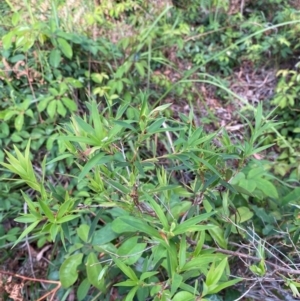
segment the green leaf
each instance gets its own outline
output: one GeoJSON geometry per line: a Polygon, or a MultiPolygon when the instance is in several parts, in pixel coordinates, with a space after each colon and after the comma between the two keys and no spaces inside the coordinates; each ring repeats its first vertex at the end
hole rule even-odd
{"type": "MultiPolygon", "coordinates": [[[[242,223],[246,221],[251,219],[253,216],[253,212],[247,207],[240,207],[236,209],[238,210],[237,211],[236,215],[237,221],[235,222],[240,223],[242,223]]],[[[232,220],[235,220],[235,216],[233,214],[231,217],[232,220]]]]}
{"type": "Polygon", "coordinates": [[[108,163],[113,161],[113,156],[109,155],[105,155],[105,153],[99,153],[91,158],[84,166],[81,172],[78,177],[78,181],[80,182],[91,169],[97,166],[108,163]]]}
{"type": "Polygon", "coordinates": [[[234,279],[217,285],[213,288],[210,288],[209,293],[210,294],[215,294],[224,289],[228,287],[232,287],[233,286],[237,283],[243,281],[243,279],[237,278],[238,279],[234,279]]]}
{"type": "Polygon", "coordinates": [[[173,276],[172,280],[171,291],[171,295],[173,295],[177,290],[181,284],[183,280],[183,277],[180,275],[176,273],[173,276]]]}
{"type": "Polygon", "coordinates": [[[19,114],[16,118],[14,124],[17,131],[21,131],[22,128],[24,123],[24,114],[19,114]]]}
{"type": "Polygon", "coordinates": [[[67,112],[66,108],[64,106],[61,101],[57,101],[57,113],[63,117],[65,117],[67,112]]]}
{"type": "Polygon", "coordinates": [[[57,218],[57,223],[64,223],[70,221],[79,217],[80,217],[79,213],[78,215],[72,214],[74,215],[67,215],[62,217],[58,219],[57,218]]]}
{"type": "Polygon", "coordinates": [[[196,300],[195,294],[194,296],[192,293],[185,291],[180,291],[182,292],[178,292],[172,299],[172,301],[192,301],[196,300]]]}
{"type": "Polygon", "coordinates": [[[278,198],[278,195],[277,190],[273,183],[265,179],[260,179],[256,181],[256,185],[258,189],[259,189],[268,197],[274,198],[278,198]]]}
{"type": "Polygon", "coordinates": [[[224,230],[219,227],[215,227],[217,228],[210,229],[208,230],[210,235],[221,248],[226,249],[227,249],[227,242],[224,237],[224,230]]]}
{"type": "Polygon", "coordinates": [[[207,220],[209,220],[207,219],[216,213],[214,212],[210,212],[204,214],[193,217],[185,221],[177,226],[173,232],[174,235],[176,235],[188,232],[189,231],[199,231],[207,229],[210,229],[216,227],[213,225],[198,225],[200,226],[196,225],[202,221],[207,220]],[[197,229],[199,230],[194,230],[197,229]]]}
{"type": "Polygon", "coordinates": [[[117,252],[118,255],[122,257],[126,257],[128,258],[124,260],[124,263],[128,265],[132,265],[137,262],[140,257],[142,256],[143,252],[146,247],[147,243],[138,243],[138,241],[139,237],[132,237],[128,239],[119,247],[119,248],[117,252]]]}
{"type": "Polygon", "coordinates": [[[106,224],[106,225],[99,230],[95,231],[93,235],[92,244],[92,245],[96,245],[100,246],[112,241],[113,240],[117,237],[118,237],[118,234],[113,231],[111,222],[106,224]]]}
{"type": "Polygon", "coordinates": [[[215,267],[215,263],[212,264],[211,267],[206,276],[206,280],[205,282],[208,287],[212,285],[216,285],[222,276],[227,265],[227,258],[225,258],[217,265],[219,266],[215,267]]]}
{"type": "Polygon", "coordinates": [[[130,267],[125,264],[120,260],[116,258],[113,258],[113,260],[119,268],[127,277],[133,281],[137,281],[135,282],[138,283],[138,278],[134,272],[130,267]]]}
{"type": "Polygon", "coordinates": [[[78,277],[78,273],[77,268],[81,263],[82,262],[83,254],[79,253],[80,254],[76,254],[72,255],[65,260],[62,264],[59,270],[59,275],[62,286],[62,287],[67,288],[74,284],[76,281],[78,277]]]}
{"type": "Polygon", "coordinates": [[[11,31],[7,33],[7,34],[2,37],[2,41],[4,50],[5,50],[9,49],[12,45],[12,40],[15,35],[14,31],[11,31]]]}
{"type": "Polygon", "coordinates": [[[52,119],[55,115],[56,111],[56,107],[57,103],[56,100],[52,100],[48,105],[47,108],[47,112],[52,119]]]}
{"type": "Polygon", "coordinates": [[[63,102],[64,106],[68,108],[70,112],[73,112],[77,110],[77,104],[72,100],[66,97],[62,97],[61,100],[63,102]]]}
{"type": "Polygon", "coordinates": [[[50,52],[49,61],[50,65],[55,68],[57,68],[59,66],[61,59],[61,53],[58,49],[54,49],[50,52]]]}
{"type": "Polygon", "coordinates": [[[89,281],[93,286],[97,288],[103,292],[106,290],[105,287],[104,277],[99,282],[98,277],[102,270],[102,265],[100,264],[96,254],[94,252],[90,252],[87,259],[86,266],[87,276],[89,281]]]}
{"type": "Polygon", "coordinates": [[[218,254],[204,254],[200,255],[195,258],[192,259],[183,266],[182,271],[186,271],[195,269],[199,269],[207,267],[210,263],[219,261],[225,258],[226,256],[222,254],[220,254],[216,253],[218,254]]]}
{"type": "Polygon", "coordinates": [[[38,221],[40,220],[36,221],[31,224],[27,227],[25,229],[19,237],[15,242],[13,246],[14,247],[16,245],[28,234],[38,225],[40,221],[38,221]]]}
{"type": "Polygon", "coordinates": [[[112,223],[112,230],[117,233],[121,234],[122,233],[131,232],[135,232],[137,231],[136,227],[131,226],[126,223],[126,222],[122,220],[119,217],[115,219],[114,220],[112,223]]]}
{"type": "Polygon", "coordinates": [[[133,287],[127,295],[124,301],[132,301],[139,287],[137,286],[135,287],[133,287]]]}
{"type": "Polygon", "coordinates": [[[250,179],[241,179],[239,182],[239,186],[243,188],[247,191],[251,193],[254,191],[257,185],[257,181],[250,179]]]}
{"type": "Polygon", "coordinates": [[[48,205],[49,204],[45,204],[47,203],[41,200],[39,202],[40,206],[43,211],[43,212],[49,220],[49,221],[53,222],[54,220],[54,216],[48,205]]]}
{"type": "Polygon", "coordinates": [[[283,205],[285,205],[291,202],[298,202],[300,199],[300,187],[296,187],[298,188],[294,188],[292,191],[282,198],[281,203],[283,205]]]}
{"type": "Polygon", "coordinates": [[[78,236],[82,241],[86,243],[88,240],[88,235],[90,227],[89,225],[85,224],[81,224],[77,229],[76,231],[78,236]]]}
{"type": "MultiPolygon", "coordinates": [[[[131,216],[122,216],[118,218],[132,227],[133,227],[137,230],[135,231],[140,231],[145,233],[149,235],[151,237],[155,237],[161,240],[162,240],[162,238],[157,230],[143,221],[131,216]]],[[[125,228],[124,230],[126,230],[125,228]]]]}
{"type": "Polygon", "coordinates": [[[77,295],[77,300],[80,301],[84,300],[87,295],[90,288],[90,284],[87,278],[85,278],[80,284],[77,290],[76,297],[77,295]]]}
{"type": "Polygon", "coordinates": [[[62,52],[67,58],[71,59],[73,55],[72,49],[70,45],[65,39],[59,38],[57,40],[60,48],[62,52]]]}

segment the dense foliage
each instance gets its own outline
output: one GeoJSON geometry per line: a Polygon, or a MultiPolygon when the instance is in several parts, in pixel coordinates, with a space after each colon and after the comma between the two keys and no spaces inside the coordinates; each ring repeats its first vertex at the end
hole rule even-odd
{"type": "Polygon", "coordinates": [[[114,0],[80,3],[53,1],[1,2],[0,125],[0,219],[1,277],[0,292],[9,300],[37,300],[43,296],[52,299],[65,300],[73,294],[76,300],[225,300],[257,300],[256,287],[271,296],[275,289],[281,300],[288,296],[300,297],[298,290],[300,188],[299,173],[300,122],[298,117],[299,105],[299,73],[298,69],[300,20],[297,4],[286,0],[244,1],[173,1],[169,4],[162,1],[114,0]],[[260,88],[260,97],[241,90],[244,86],[260,88]],[[261,93],[269,82],[273,85],[269,94],[261,93]]]}

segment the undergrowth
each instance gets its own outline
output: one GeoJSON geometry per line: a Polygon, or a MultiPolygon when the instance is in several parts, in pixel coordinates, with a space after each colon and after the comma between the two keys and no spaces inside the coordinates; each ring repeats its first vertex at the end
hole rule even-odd
{"type": "Polygon", "coordinates": [[[8,1],[0,7],[2,14],[0,28],[2,35],[0,73],[0,122],[1,205],[0,245],[1,249],[0,292],[9,300],[57,300],[65,300],[73,294],[76,300],[243,300],[257,300],[257,287],[271,297],[275,288],[282,301],[287,294],[299,297],[297,277],[299,256],[299,168],[298,71],[296,67],[298,51],[299,15],[292,2],[268,0],[268,12],[260,1],[242,2],[233,7],[230,1],[196,1],[184,4],[180,1],[173,1],[174,7],[150,1],[119,1],[105,0],[99,4],[88,2],[78,6],[68,1],[30,2],[16,3],[8,1]],[[271,98],[261,100],[256,104],[231,89],[230,78],[245,62],[252,67],[249,71],[260,68],[276,68],[278,79],[271,98]],[[217,98],[222,107],[234,106],[234,119],[224,125],[208,102],[217,98]],[[235,120],[241,133],[240,139],[230,129],[235,120]]]}

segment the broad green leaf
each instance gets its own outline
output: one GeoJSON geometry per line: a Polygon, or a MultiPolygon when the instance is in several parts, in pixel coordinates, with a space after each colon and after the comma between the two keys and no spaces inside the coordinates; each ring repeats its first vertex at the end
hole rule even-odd
{"type": "Polygon", "coordinates": [[[196,269],[200,269],[204,267],[207,267],[210,263],[219,261],[226,257],[225,255],[216,253],[218,254],[204,254],[200,255],[197,257],[192,259],[183,266],[182,271],[186,271],[196,269]]]}
{"type": "Polygon", "coordinates": [[[221,283],[217,285],[213,288],[209,288],[209,294],[215,294],[228,287],[232,287],[237,283],[242,281],[244,280],[240,278],[236,278],[238,279],[234,279],[223,283],[221,283]]]}
{"type": "Polygon", "coordinates": [[[51,210],[48,205],[47,203],[42,200],[39,200],[39,204],[45,215],[49,220],[49,221],[53,222],[54,220],[54,216],[51,210]]]}
{"type": "Polygon", "coordinates": [[[135,232],[137,231],[136,227],[131,226],[127,223],[124,221],[119,218],[121,217],[119,217],[115,219],[114,220],[112,223],[112,230],[115,232],[120,234],[121,233],[131,232],[135,232]]]}
{"type": "Polygon", "coordinates": [[[57,218],[57,223],[64,223],[70,221],[79,217],[81,216],[79,215],[74,214],[72,215],[67,215],[62,217],[58,219],[57,218]]]}
{"type": "Polygon", "coordinates": [[[80,254],[76,254],[72,255],[65,260],[62,264],[59,270],[59,275],[62,286],[62,287],[67,288],[74,284],[76,281],[78,277],[78,273],[77,268],[81,263],[82,262],[83,254],[79,253],[80,254]]]}
{"type": "Polygon", "coordinates": [[[80,284],[78,288],[77,289],[77,294],[76,292],[77,300],[80,301],[84,300],[87,295],[91,285],[90,284],[90,283],[86,277],[80,284]]]}
{"type": "Polygon", "coordinates": [[[89,225],[85,224],[81,224],[77,229],[76,231],[78,236],[82,241],[86,243],[88,240],[88,235],[90,227],[89,225]]]}
{"type": "Polygon", "coordinates": [[[102,265],[100,264],[96,254],[94,252],[90,252],[87,259],[86,266],[87,276],[90,283],[97,288],[103,292],[106,290],[105,287],[105,283],[103,278],[99,282],[98,277],[102,270],[102,265]]]}
{"type": "Polygon", "coordinates": [[[162,238],[160,234],[156,229],[145,222],[134,217],[130,216],[123,216],[118,218],[122,220],[122,221],[135,228],[137,232],[138,231],[143,232],[147,234],[151,237],[154,237],[159,239],[162,240],[162,238]]]}
{"type": "Polygon", "coordinates": [[[18,115],[15,120],[14,124],[17,131],[21,131],[22,128],[24,123],[24,113],[23,115],[22,113],[18,115]]]}
{"type": "Polygon", "coordinates": [[[105,155],[105,153],[98,153],[98,154],[92,157],[84,166],[78,177],[78,181],[80,182],[88,173],[91,169],[97,166],[108,163],[113,161],[113,156],[109,155],[105,155]]]}
{"type": "Polygon", "coordinates": [[[71,59],[73,55],[73,53],[72,49],[70,45],[65,39],[59,38],[58,37],[57,41],[62,52],[67,58],[71,59]]]}
{"type": "Polygon", "coordinates": [[[209,229],[208,231],[209,233],[214,240],[221,248],[226,249],[227,249],[227,242],[225,238],[224,237],[224,231],[220,227],[216,227],[212,229],[209,229]]]}
{"type": "Polygon", "coordinates": [[[205,282],[208,287],[212,285],[216,285],[222,276],[227,265],[227,258],[225,258],[217,265],[219,266],[215,266],[215,263],[212,264],[206,276],[206,280],[205,282]]]}
{"type": "Polygon", "coordinates": [[[159,219],[162,224],[164,229],[168,231],[169,225],[168,221],[161,207],[152,197],[147,195],[147,199],[151,205],[159,219]]]}
{"type": "Polygon", "coordinates": [[[192,301],[196,300],[196,296],[189,292],[185,291],[180,291],[182,292],[178,292],[172,299],[172,301],[192,301]]]}
{"type": "Polygon", "coordinates": [[[60,116],[65,117],[67,113],[67,111],[65,107],[64,106],[61,101],[57,101],[57,112],[60,116]]]}
{"type": "Polygon", "coordinates": [[[119,247],[117,254],[122,257],[126,256],[128,258],[124,260],[124,263],[128,265],[132,265],[137,262],[140,257],[142,256],[143,252],[143,251],[146,247],[147,243],[138,243],[138,241],[139,237],[132,237],[128,239],[119,247]]]}
{"type": "Polygon", "coordinates": [[[294,188],[291,192],[284,196],[283,197],[280,204],[285,205],[291,202],[298,202],[300,199],[300,187],[296,187],[298,188],[294,188]]]}
{"type": "Polygon", "coordinates": [[[52,100],[48,105],[47,108],[47,112],[51,118],[55,118],[54,117],[56,113],[57,100],[56,102],[56,100],[52,100]]]}
{"type": "Polygon", "coordinates": [[[142,281],[155,275],[160,272],[156,271],[152,271],[154,272],[145,272],[141,275],[140,280],[142,281]]]}
{"type": "Polygon", "coordinates": [[[173,275],[171,289],[171,295],[173,295],[177,290],[180,286],[183,280],[183,276],[180,275],[176,273],[173,275]]]}
{"type": "Polygon", "coordinates": [[[138,278],[134,272],[130,267],[125,264],[120,260],[116,258],[113,258],[113,260],[119,268],[127,277],[133,281],[137,281],[135,282],[138,283],[138,278]]]}
{"type": "Polygon", "coordinates": [[[61,59],[61,52],[57,49],[53,49],[50,53],[49,58],[49,62],[52,67],[57,68],[59,66],[61,59]]]}
{"type": "Polygon", "coordinates": [[[210,212],[208,213],[202,214],[191,218],[176,226],[175,230],[173,231],[174,235],[185,233],[188,231],[194,231],[190,229],[202,229],[202,230],[209,229],[213,227],[213,225],[201,225],[201,227],[197,225],[199,223],[202,221],[207,221],[209,217],[210,217],[216,213],[214,212],[210,212]],[[196,224],[197,226],[196,228],[195,228],[196,224]]]}
{"type": "Polygon", "coordinates": [[[247,191],[251,193],[254,191],[257,186],[257,181],[250,179],[243,179],[239,181],[239,186],[243,188],[247,191]]]}
{"type": "Polygon", "coordinates": [[[26,214],[19,216],[13,220],[17,221],[15,222],[26,223],[31,223],[42,220],[42,216],[40,216],[40,217],[35,214],[26,214]]]}
{"type": "Polygon", "coordinates": [[[95,231],[93,235],[92,244],[93,245],[95,245],[100,246],[112,241],[113,240],[120,235],[113,231],[111,222],[106,224],[106,225],[99,230],[95,231]]]}
{"type": "Polygon", "coordinates": [[[12,44],[12,40],[15,35],[14,31],[9,31],[7,34],[2,37],[3,48],[6,50],[10,48],[12,44]]]}
{"type": "Polygon", "coordinates": [[[256,187],[262,191],[267,197],[276,198],[278,198],[278,195],[277,190],[273,183],[265,179],[260,179],[256,181],[256,187]]]}
{"type": "Polygon", "coordinates": [[[246,221],[251,219],[253,216],[253,211],[252,213],[248,207],[240,207],[236,209],[238,210],[237,211],[236,216],[232,215],[231,218],[233,220],[237,219],[236,223],[242,223],[246,221]]]}
{"type": "Polygon", "coordinates": [[[68,108],[70,112],[73,112],[77,110],[77,104],[73,101],[75,100],[71,100],[71,99],[66,97],[62,97],[61,100],[63,102],[64,106],[68,108]]]}

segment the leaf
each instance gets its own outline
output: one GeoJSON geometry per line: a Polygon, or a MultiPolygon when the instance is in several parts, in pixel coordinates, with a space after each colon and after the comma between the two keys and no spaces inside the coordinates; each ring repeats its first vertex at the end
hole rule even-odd
{"type": "Polygon", "coordinates": [[[177,290],[181,284],[183,280],[183,277],[180,275],[176,273],[173,276],[172,280],[171,291],[171,295],[173,295],[177,290]]]}
{"type": "Polygon", "coordinates": [[[19,114],[16,118],[14,123],[15,127],[18,132],[21,131],[22,128],[24,123],[24,114],[19,114]]]}
{"type": "Polygon", "coordinates": [[[76,296],[77,296],[78,301],[80,301],[84,300],[87,295],[90,288],[90,284],[87,278],[85,278],[80,284],[77,290],[76,296]]]}
{"type": "Polygon", "coordinates": [[[57,49],[53,49],[50,53],[49,58],[49,62],[52,67],[57,68],[59,66],[61,59],[61,52],[57,49]]]}
{"type": "Polygon", "coordinates": [[[211,229],[211,228],[216,226],[212,225],[196,225],[200,222],[206,220],[211,216],[215,214],[215,212],[211,212],[196,216],[185,221],[177,226],[176,227],[172,234],[176,235],[181,234],[190,231],[198,231],[193,229],[199,229],[198,232],[199,231],[207,229],[211,229]]]}
{"type": "Polygon", "coordinates": [[[117,252],[118,255],[122,257],[126,257],[128,258],[124,260],[124,263],[128,265],[132,265],[137,262],[140,257],[142,256],[143,252],[146,247],[146,243],[138,243],[138,241],[139,237],[132,237],[128,239],[127,239],[119,248],[117,252]]]}
{"type": "Polygon", "coordinates": [[[200,269],[205,267],[209,265],[210,263],[219,261],[225,258],[226,256],[222,254],[217,254],[204,254],[200,255],[195,258],[192,259],[183,266],[182,271],[187,271],[195,269],[200,269]]]}
{"type": "Polygon", "coordinates": [[[227,249],[227,242],[224,237],[224,231],[220,227],[216,227],[212,229],[209,229],[208,231],[211,236],[220,247],[224,249],[227,249]]]}
{"type": "Polygon", "coordinates": [[[66,108],[64,106],[61,101],[57,101],[57,113],[63,117],[65,117],[67,112],[66,108]]]}
{"type": "Polygon", "coordinates": [[[257,185],[257,182],[255,180],[249,179],[241,179],[239,182],[239,186],[243,188],[247,191],[251,193],[254,191],[257,185]]]}
{"type": "Polygon", "coordinates": [[[258,189],[259,189],[267,196],[273,198],[278,198],[278,195],[277,190],[273,183],[265,179],[260,179],[256,181],[256,185],[258,189]]]}
{"type": "Polygon", "coordinates": [[[61,100],[65,106],[66,107],[68,108],[70,112],[73,112],[77,110],[77,104],[72,100],[66,97],[62,97],[61,100]]]}
{"type": "Polygon", "coordinates": [[[182,292],[178,292],[172,299],[172,301],[192,301],[196,300],[195,294],[194,296],[192,293],[185,291],[180,291],[182,292]]]}
{"type": "Polygon", "coordinates": [[[93,235],[92,244],[92,245],[96,245],[100,246],[105,244],[115,239],[118,235],[117,233],[113,231],[111,222],[106,224],[106,225],[99,230],[95,231],[93,235]]]}
{"type": "Polygon", "coordinates": [[[285,205],[291,202],[298,202],[300,199],[300,187],[296,187],[298,188],[294,188],[292,191],[282,198],[281,203],[281,205],[285,205]]]}
{"type": "Polygon", "coordinates": [[[137,232],[136,227],[131,226],[126,223],[126,222],[122,220],[119,217],[115,219],[114,220],[112,223],[112,230],[117,233],[122,234],[120,233],[133,232],[137,232]]]}
{"type": "MultiPolygon", "coordinates": [[[[240,207],[236,209],[238,212],[236,213],[237,223],[242,223],[246,221],[251,219],[253,216],[253,212],[247,207],[240,207]]],[[[234,220],[235,220],[235,216],[231,216],[231,219],[234,220]]]]}
{"type": "Polygon", "coordinates": [[[65,39],[59,38],[57,40],[60,48],[63,53],[67,58],[71,59],[73,55],[72,49],[70,45],[65,39]]]}
{"type": "Polygon", "coordinates": [[[99,153],[91,158],[84,166],[78,177],[78,181],[80,182],[91,169],[97,166],[113,161],[113,156],[109,155],[106,156],[105,153],[99,153]]]}
{"type": "Polygon", "coordinates": [[[52,119],[55,115],[56,111],[56,104],[57,104],[56,100],[52,100],[47,107],[47,112],[52,119]]]}
{"type": "Polygon", "coordinates": [[[160,240],[162,240],[162,238],[159,233],[156,229],[149,225],[145,222],[134,217],[128,216],[121,216],[123,217],[119,217],[119,219],[136,229],[136,231],[140,231],[145,233],[149,235],[151,237],[155,237],[159,239],[160,240]]]}
{"type": "Polygon", "coordinates": [[[15,242],[13,245],[13,247],[16,245],[28,234],[38,225],[40,221],[38,221],[40,220],[36,221],[31,224],[27,227],[25,229],[15,242]]]}
{"type": "Polygon", "coordinates": [[[125,264],[120,260],[116,258],[113,258],[113,260],[119,268],[127,277],[133,281],[137,281],[135,282],[138,283],[138,279],[136,275],[132,269],[128,266],[125,264]]]}
{"type": "Polygon", "coordinates": [[[97,288],[103,292],[105,291],[105,287],[104,278],[101,278],[103,279],[99,281],[98,279],[99,275],[100,274],[102,269],[102,265],[100,264],[98,259],[95,253],[94,252],[90,252],[87,259],[86,266],[87,276],[89,281],[93,286],[97,288]]]}
{"type": "Polygon", "coordinates": [[[81,224],[77,229],[76,231],[78,236],[82,241],[86,243],[88,240],[88,235],[90,227],[89,225],[85,224],[81,224]]]}
{"type": "Polygon", "coordinates": [[[81,253],[72,255],[65,260],[61,266],[59,270],[59,275],[61,283],[64,288],[68,288],[69,287],[76,282],[76,281],[78,277],[77,267],[81,264],[83,256],[83,255],[84,254],[81,253]]]}
{"type": "Polygon", "coordinates": [[[215,263],[212,264],[211,267],[206,276],[206,280],[205,282],[208,287],[212,285],[216,285],[222,276],[227,265],[227,258],[225,258],[217,265],[219,266],[215,267],[215,263]]]}

